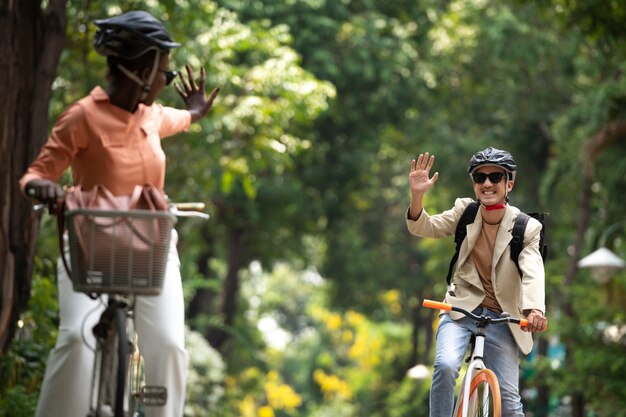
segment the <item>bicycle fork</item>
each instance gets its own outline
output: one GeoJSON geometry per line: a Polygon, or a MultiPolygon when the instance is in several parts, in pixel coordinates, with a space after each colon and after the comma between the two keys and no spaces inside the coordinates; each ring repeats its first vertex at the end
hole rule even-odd
{"type": "MultiPolygon", "coordinates": [[[[455,416],[459,415],[458,410],[460,404],[462,404],[462,416],[467,416],[470,404],[471,383],[476,372],[486,368],[483,360],[485,341],[485,327],[479,325],[474,340],[471,355],[468,359],[469,365],[462,383],[461,390],[462,401],[457,403],[453,415],[455,416]]],[[[484,395],[487,395],[486,391],[484,395]]]]}

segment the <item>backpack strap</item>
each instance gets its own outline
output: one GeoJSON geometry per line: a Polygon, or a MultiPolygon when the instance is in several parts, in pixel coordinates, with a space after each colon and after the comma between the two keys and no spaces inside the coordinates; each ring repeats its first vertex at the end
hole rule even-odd
{"type": "Polygon", "coordinates": [[[530,213],[520,212],[515,221],[512,232],[513,237],[510,243],[510,250],[511,258],[514,262],[518,270],[521,280],[523,273],[519,265],[518,259],[523,247],[523,241],[527,224],[530,218],[532,217],[538,220],[542,225],[540,233],[539,251],[543,261],[545,261],[547,254],[547,245],[545,245],[545,237],[544,214],[540,213],[530,213]]]}
{"type": "Polygon", "coordinates": [[[455,252],[451,260],[446,280],[447,284],[450,285],[454,266],[456,263],[460,250],[461,245],[467,234],[467,225],[473,223],[479,208],[479,202],[472,202],[465,209],[457,225],[455,233],[455,252]]]}
{"type": "Polygon", "coordinates": [[[511,258],[515,264],[518,270],[521,279],[523,273],[519,265],[518,259],[521,252],[523,248],[523,241],[527,224],[531,216],[521,211],[517,216],[513,228],[512,233],[513,237],[510,243],[510,252],[511,258]]]}

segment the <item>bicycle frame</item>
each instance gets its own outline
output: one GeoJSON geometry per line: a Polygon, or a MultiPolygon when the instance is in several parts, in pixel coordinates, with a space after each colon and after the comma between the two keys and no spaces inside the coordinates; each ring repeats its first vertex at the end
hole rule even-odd
{"type": "MultiPolygon", "coordinates": [[[[457,402],[454,409],[453,416],[467,416],[469,411],[471,387],[472,382],[477,374],[482,370],[487,370],[483,360],[484,356],[485,340],[486,336],[485,329],[489,324],[512,323],[518,324],[522,327],[528,326],[528,321],[525,319],[513,318],[507,313],[503,312],[499,318],[492,318],[484,315],[478,316],[464,309],[445,303],[429,300],[424,300],[423,305],[425,307],[447,311],[454,311],[459,312],[475,320],[477,329],[468,367],[463,379],[457,402]],[[458,413],[461,406],[461,414],[458,413]]],[[[497,388],[498,396],[494,401],[500,402],[499,387],[497,388]]],[[[483,392],[484,400],[489,395],[488,391],[483,392]]]]}
{"type": "Polygon", "coordinates": [[[479,327],[479,330],[475,338],[475,344],[472,351],[469,364],[467,370],[463,379],[461,389],[458,397],[463,399],[456,402],[453,415],[458,416],[459,407],[462,403],[462,416],[467,416],[470,403],[470,389],[471,383],[478,370],[487,369],[483,361],[485,337],[484,331],[484,327],[479,327]]]}
{"type": "MultiPolygon", "coordinates": [[[[68,236],[63,237],[64,228],[59,220],[59,242],[64,264],[72,282],[74,291],[84,293],[94,300],[104,293],[109,296],[106,307],[92,330],[96,339],[96,345],[89,399],[89,417],[126,416],[126,411],[134,414],[137,401],[147,406],[164,406],[167,401],[167,388],[159,386],[139,386],[141,381],[131,368],[141,366],[139,362],[135,364],[133,355],[136,350],[135,340],[133,303],[126,298],[138,295],[148,296],[160,294],[163,279],[155,280],[148,285],[137,286],[131,273],[122,276],[124,281],[116,287],[102,283],[104,277],[112,275],[111,271],[107,269],[93,271],[93,261],[98,255],[89,254],[88,262],[83,265],[74,263],[70,269],[64,259],[64,240],[76,240],[77,231],[70,223],[67,229],[68,236]],[[113,367],[117,367],[117,377],[113,383],[114,393],[102,385],[102,373],[109,375],[116,371],[113,367]],[[115,398],[115,410],[108,404],[102,405],[103,396],[115,398]],[[111,348],[116,343],[119,349],[111,348]],[[131,382],[135,376],[135,383],[131,382]]],[[[59,204],[49,205],[38,203],[33,206],[33,211],[40,216],[47,206],[50,213],[58,217],[64,216],[73,219],[79,216],[94,218],[99,217],[114,219],[124,216],[134,219],[149,219],[163,222],[165,227],[173,228],[177,217],[193,217],[206,220],[210,215],[198,211],[204,209],[204,203],[171,203],[168,212],[159,212],[140,210],[110,210],[78,209],[65,213],[60,209],[64,206],[59,204]]],[[[170,234],[158,235],[151,233],[150,238],[166,237],[158,242],[165,249],[158,254],[166,264],[169,250],[170,234]]],[[[79,244],[68,244],[71,260],[77,261],[79,244]]],[[[94,225],[88,238],[89,249],[95,240],[94,225]]],[[[114,221],[110,221],[105,226],[113,229],[118,224],[114,221]]],[[[150,268],[150,278],[163,272],[154,272],[154,268],[150,268]]],[[[154,242],[143,239],[144,244],[155,246],[154,242]]],[[[148,264],[152,264],[156,258],[151,253],[148,264]]],[[[115,246],[108,238],[105,244],[115,246]]],[[[115,256],[110,263],[115,265],[115,256]]],[[[134,248],[128,252],[133,256],[134,248]]],[[[118,238],[113,234],[113,240],[118,238]]]]}

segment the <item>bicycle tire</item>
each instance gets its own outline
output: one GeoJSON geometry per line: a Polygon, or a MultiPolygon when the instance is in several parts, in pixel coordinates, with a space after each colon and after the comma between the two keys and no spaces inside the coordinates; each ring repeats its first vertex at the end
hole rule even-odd
{"type": "Polygon", "coordinates": [[[126,332],[126,312],[122,307],[116,307],[114,314],[102,346],[99,378],[98,397],[96,407],[97,415],[106,415],[112,412],[114,417],[125,417],[124,405],[125,405],[127,370],[128,360],[128,344],[126,332]]]}
{"type": "MultiPolygon", "coordinates": [[[[495,373],[489,369],[482,369],[474,375],[470,383],[469,404],[467,417],[501,417],[501,400],[499,384],[495,373]]],[[[459,404],[457,417],[463,417],[463,395],[459,395],[459,404]]]]}

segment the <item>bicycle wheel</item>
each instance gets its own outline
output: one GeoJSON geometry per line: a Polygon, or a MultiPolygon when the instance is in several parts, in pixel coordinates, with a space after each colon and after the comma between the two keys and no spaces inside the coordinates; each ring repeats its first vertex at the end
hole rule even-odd
{"type": "MultiPolygon", "coordinates": [[[[499,384],[495,375],[490,369],[482,369],[474,376],[471,382],[470,387],[467,417],[501,417],[501,401],[499,384]]],[[[460,404],[459,404],[457,417],[463,417],[463,397],[461,394],[459,397],[460,404]]]]}
{"type": "Polygon", "coordinates": [[[114,309],[114,314],[105,335],[101,340],[101,357],[97,393],[96,416],[125,417],[124,407],[125,403],[128,356],[128,343],[126,333],[126,313],[123,308],[117,308],[114,309]]]}

